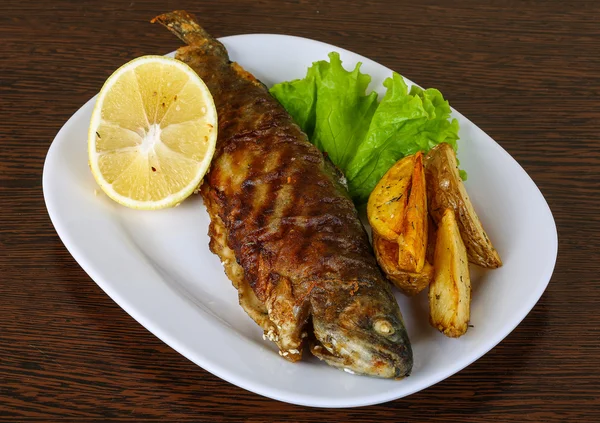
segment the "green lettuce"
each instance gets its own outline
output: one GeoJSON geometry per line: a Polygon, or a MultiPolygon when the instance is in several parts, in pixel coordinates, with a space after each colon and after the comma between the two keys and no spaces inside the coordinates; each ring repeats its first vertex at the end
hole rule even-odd
{"type": "Polygon", "coordinates": [[[402,77],[397,72],[383,82],[387,91],[379,104],[375,92],[366,93],[371,77],[360,72],[360,63],[350,72],[344,69],[338,53],[332,52],[329,56],[330,61],[317,61],[309,68],[305,78],[277,84],[271,88],[271,94],[282,104],[308,136],[311,142],[327,154],[333,163],[343,171],[348,181],[350,195],[357,204],[364,204],[379,180],[396,161],[420,150],[426,152],[439,143],[448,142],[456,151],[459,126],[455,119],[449,121],[451,110],[449,105],[438,90],[430,89],[424,90],[413,85],[410,92],[402,77]]]}
{"type": "Polygon", "coordinates": [[[377,108],[377,94],[373,92],[366,96],[367,88],[371,80],[370,76],[360,72],[360,63],[350,72],[344,70],[338,53],[329,53],[330,62],[324,61],[315,62],[308,70],[305,78],[275,85],[269,90],[273,96],[278,99],[310,139],[321,151],[325,151],[334,164],[344,171],[352,159],[359,145],[365,137],[374,113],[377,108]]]}

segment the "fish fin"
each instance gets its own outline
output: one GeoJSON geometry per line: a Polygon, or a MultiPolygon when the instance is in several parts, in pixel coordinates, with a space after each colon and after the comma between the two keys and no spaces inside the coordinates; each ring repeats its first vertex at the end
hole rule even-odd
{"type": "Polygon", "coordinates": [[[203,47],[207,50],[214,50],[214,55],[220,55],[227,54],[224,46],[201,27],[196,20],[195,16],[184,10],[178,10],[159,15],[152,19],[150,23],[160,23],[189,46],[203,47]]]}

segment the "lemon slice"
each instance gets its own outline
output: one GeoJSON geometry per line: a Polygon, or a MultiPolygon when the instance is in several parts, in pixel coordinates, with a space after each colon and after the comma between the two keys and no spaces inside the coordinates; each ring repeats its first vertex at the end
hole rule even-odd
{"type": "Polygon", "coordinates": [[[144,56],[126,63],[109,77],[99,93],[92,116],[88,136],[88,152],[91,171],[102,190],[112,199],[125,206],[137,209],[160,209],[177,205],[196,190],[208,169],[215,149],[217,133],[217,115],[212,96],[205,84],[189,66],[177,60],[160,56],[144,56]]]}

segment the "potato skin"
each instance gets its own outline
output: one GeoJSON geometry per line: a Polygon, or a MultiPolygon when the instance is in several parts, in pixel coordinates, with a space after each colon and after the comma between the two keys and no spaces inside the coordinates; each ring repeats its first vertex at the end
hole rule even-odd
{"type": "Polygon", "coordinates": [[[457,221],[466,250],[469,262],[485,268],[497,268],[501,266],[502,262],[498,253],[492,244],[484,229],[473,207],[459,174],[455,152],[449,144],[441,143],[432,149],[425,158],[425,171],[429,212],[435,223],[439,226],[445,209],[450,208],[454,210],[457,221]]]}
{"type": "Polygon", "coordinates": [[[399,268],[398,261],[398,257],[399,247],[397,243],[389,241],[374,233],[373,238],[373,245],[377,261],[387,278],[402,292],[408,296],[414,296],[426,288],[432,282],[434,271],[433,267],[429,262],[425,261],[421,272],[415,273],[406,271],[399,268]]]}
{"type": "Polygon", "coordinates": [[[466,248],[463,243],[453,208],[445,210],[438,229],[434,257],[434,275],[428,293],[430,309],[430,324],[448,337],[458,337],[467,332],[470,315],[471,287],[466,248]]]}

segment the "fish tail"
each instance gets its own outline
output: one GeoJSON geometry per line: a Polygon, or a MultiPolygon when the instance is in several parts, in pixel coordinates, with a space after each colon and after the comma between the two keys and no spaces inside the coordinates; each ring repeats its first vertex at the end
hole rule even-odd
{"type": "Polygon", "coordinates": [[[197,22],[195,16],[183,10],[177,10],[157,16],[151,20],[151,24],[157,22],[164,26],[189,46],[198,47],[203,48],[206,52],[221,56],[227,56],[227,52],[224,46],[201,27],[197,22]]]}

